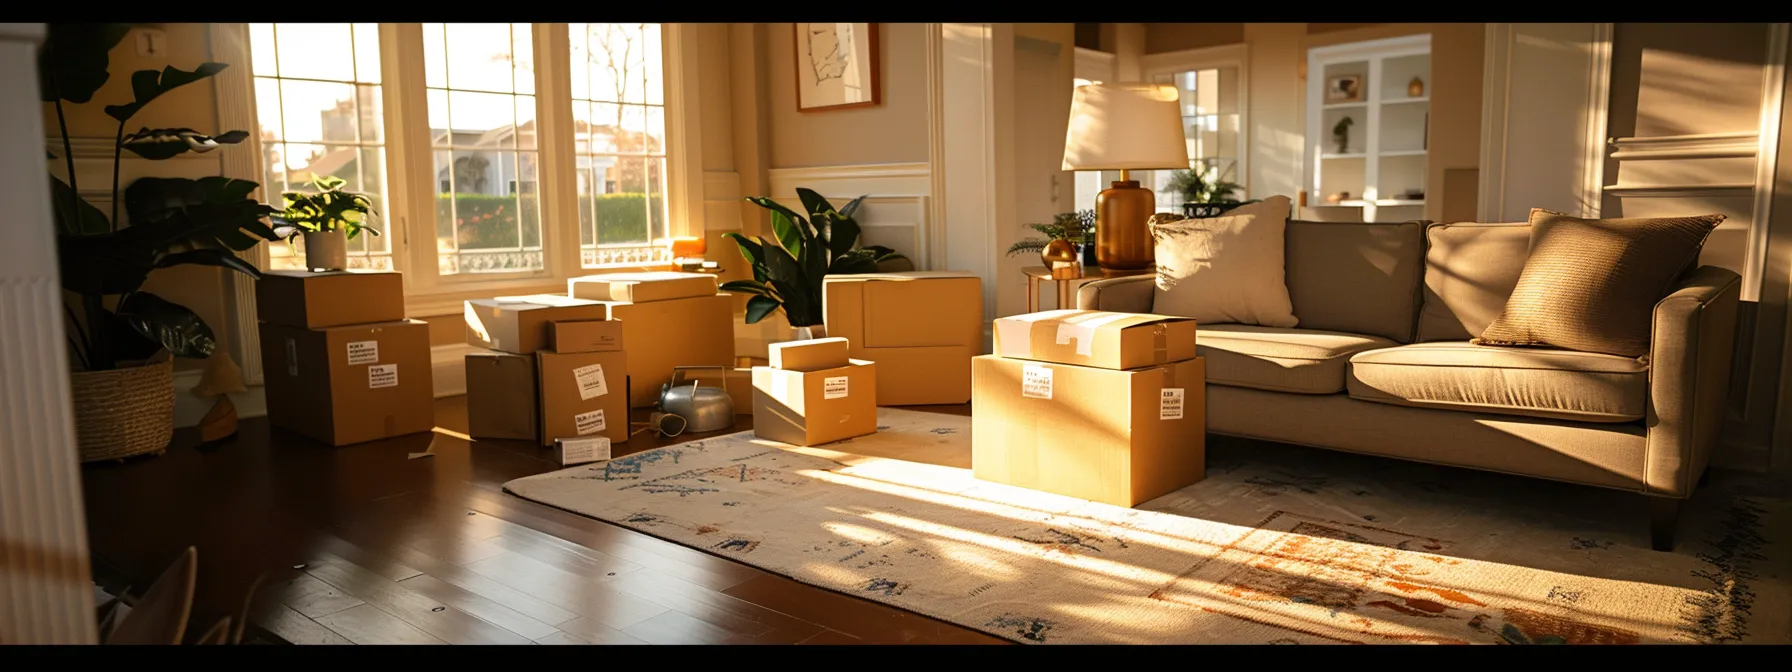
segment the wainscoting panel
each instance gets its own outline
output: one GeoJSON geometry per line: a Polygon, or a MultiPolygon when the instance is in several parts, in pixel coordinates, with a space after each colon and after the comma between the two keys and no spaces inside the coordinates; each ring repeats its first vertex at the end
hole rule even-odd
{"type": "Polygon", "coordinates": [[[799,187],[813,189],[838,207],[861,195],[869,195],[856,217],[863,229],[862,238],[863,243],[889,246],[913,260],[917,268],[925,270],[934,267],[929,252],[931,174],[927,163],[901,163],[807,167],[769,170],[769,180],[773,198],[799,212],[803,209],[794,192],[799,187]]]}

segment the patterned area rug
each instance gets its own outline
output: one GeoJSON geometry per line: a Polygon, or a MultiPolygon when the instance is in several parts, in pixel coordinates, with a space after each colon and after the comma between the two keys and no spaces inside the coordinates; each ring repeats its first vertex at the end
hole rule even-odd
{"type": "Polygon", "coordinates": [[[905,608],[1023,643],[1792,643],[1792,499],[1750,476],[1717,472],[1689,505],[1674,554],[1649,551],[1643,501],[1631,493],[1250,441],[1210,440],[1207,479],[1131,510],[975,480],[968,469],[971,418],[884,408],[878,434],[817,449],[795,449],[741,432],[513,481],[505,489],[521,497],[615,523],[826,588],[905,608]]]}

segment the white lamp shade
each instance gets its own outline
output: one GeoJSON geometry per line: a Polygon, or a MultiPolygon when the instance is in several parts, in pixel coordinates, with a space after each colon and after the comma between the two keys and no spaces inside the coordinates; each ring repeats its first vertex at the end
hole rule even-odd
{"type": "Polygon", "coordinates": [[[1172,86],[1137,83],[1098,83],[1075,88],[1062,166],[1063,170],[1122,170],[1185,169],[1190,166],[1176,88],[1172,86]]]}

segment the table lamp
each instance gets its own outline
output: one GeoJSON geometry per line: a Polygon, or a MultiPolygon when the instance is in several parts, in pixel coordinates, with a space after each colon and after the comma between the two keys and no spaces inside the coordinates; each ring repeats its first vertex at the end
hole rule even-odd
{"type": "Polygon", "coordinates": [[[1147,221],[1155,209],[1154,193],[1129,177],[1130,170],[1188,169],[1189,160],[1178,100],[1178,91],[1174,86],[1137,83],[1099,83],[1075,88],[1062,167],[1066,171],[1095,170],[1119,170],[1121,179],[1099,193],[1096,200],[1096,255],[1100,267],[1125,270],[1148,268],[1154,264],[1154,244],[1147,229],[1147,221]]]}

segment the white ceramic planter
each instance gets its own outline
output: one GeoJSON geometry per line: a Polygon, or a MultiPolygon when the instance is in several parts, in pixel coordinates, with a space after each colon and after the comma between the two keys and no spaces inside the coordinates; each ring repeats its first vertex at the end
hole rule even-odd
{"type": "Polygon", "coordinates": [[[303,238],[307,268],[314,271],[325,271],[346,270],[348,264],[346,235],[341,229],[317,232],[304,232],[303,238]]]}

